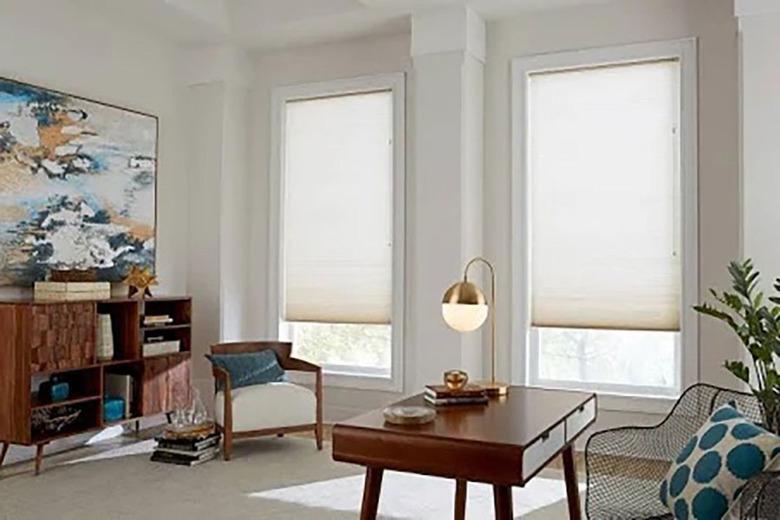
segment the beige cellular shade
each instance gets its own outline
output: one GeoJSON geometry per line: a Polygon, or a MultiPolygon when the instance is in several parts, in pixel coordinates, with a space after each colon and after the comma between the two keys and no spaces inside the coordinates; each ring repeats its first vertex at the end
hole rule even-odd
{"type": "Polygon", "coordinates": [[[288,102],[286,106],[283,154],[283,320],[296,322],[388,324],[391,320],[392,293],[393,187],[393,102],[391,90],[288,102]]]}
{"type": "Polygon", "coordinates": [[[528,162],[529,170],[532,326],[543,327],[678,331],[680,327],[681,267],[678,124],[679,118],[679,61],[673,60],[534,74],[528,80],[528,162]]]}

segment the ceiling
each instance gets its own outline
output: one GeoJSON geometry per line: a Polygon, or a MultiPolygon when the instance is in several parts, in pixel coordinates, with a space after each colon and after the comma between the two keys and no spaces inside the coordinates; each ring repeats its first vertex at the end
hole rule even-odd
{"type": "Polygon", "coordinates": [[[232,43],[254,50],[262,50],[303,45],[369,35],[395,34],[409,31],[409,15],[416,11],[449,5],[468,5],[488,19],[520,13],[524,11],[562,7],[578,4],[597,3],[608,0],[132,0],[69,0],[116,23],[130,24],[184,44],[232,43]]]}

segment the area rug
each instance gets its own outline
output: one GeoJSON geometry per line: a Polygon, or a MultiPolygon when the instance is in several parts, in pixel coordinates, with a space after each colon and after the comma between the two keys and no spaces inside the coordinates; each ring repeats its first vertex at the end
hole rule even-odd
{"type": "MultiPolygon", "coordinates": [[[[290,438],[243,441],[235,444],[233,461],[216,460],[192,469],[149,462],[149,454],[154,442],[125,442],[109,447],[94,446],[85,452],[74,452],[47,458],[43,474],[35,478],[27,465],[0,469],[0,520],[27,520],[53,518],[65,520],[104,519],[117,520],[171,518],[203,519],[324,520],[353,520],[357,518],[362,491],[362,468],[333,462],[327,444],[324,451],[317,451],[312,440],[290,438]]],[[[381,518],[388,520],[421,520],[451,518],[455,485],[448,480],[388,472],[385,478],[380,505],[381,518]]],[[[559,520],[567,517],[564,485],[555,471],[538,476],[528,488],[513,490],[516,517],[530,520],[559,520]]],[[[470,483],[467,519],[493,519],[491,488],[470,483]]]]}

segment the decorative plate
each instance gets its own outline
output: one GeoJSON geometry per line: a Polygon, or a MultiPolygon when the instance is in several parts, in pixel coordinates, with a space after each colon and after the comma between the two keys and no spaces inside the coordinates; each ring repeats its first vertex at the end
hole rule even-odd
{"type": "Polygon", "coordinates": [[[383,414],[386,421],[392,424],[403,425],[414,425],[425,424],[433,421],[436,415],[436,411],[428,407],[414,406],[395,406],[384,409],[383,414]]]}

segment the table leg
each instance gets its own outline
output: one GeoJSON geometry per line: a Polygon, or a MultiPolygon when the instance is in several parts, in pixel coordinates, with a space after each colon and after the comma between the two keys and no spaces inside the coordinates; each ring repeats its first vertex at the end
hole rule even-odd
{"type": "Polygon", "coordinates": [[[45,444],[39,444],[36,446],[35,467],[35,476],[38,476],[40,473],[42,462],[45,444]]]}
{"type": "Polygon", "coordinates": [[[514,518],[513,512],[512,491],[511,486],[501,485],[493,485],[494,496],[495,516],[496,520],[513,520],[514,518]]]}
{"type": "Polygon", "coordinates": [[[6,442],[2,442],[2,450],[0,453],[0,465],[2,465],[4,461],[9,449],[10,443],[6,442]]]}
{"type": "Polygon", "coordinates": [[[562,453],[568,505],[570,520],[581,520],[582,517],[580,503],[580,496],[573,445],[569,444],[562,453]]]}
{"type": "Polygon", "coordinates": [[[360,520],[375,520],[377,516],[378,507],[381,489],[383,473],[383,468],[368,467],[366,473],[360,520]]]}
{"type": "Polygon", "coordinates": [[[455,512],[454,516],[455,520],[465,520],[467,493],[467,480],[457,479],[456,482],[455,507],[455,512]]]}

